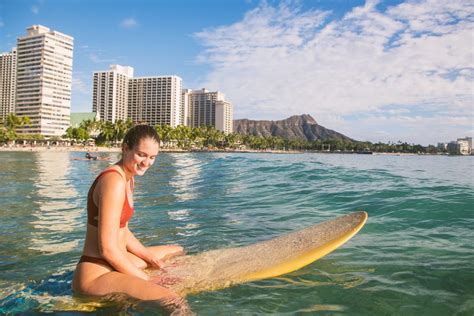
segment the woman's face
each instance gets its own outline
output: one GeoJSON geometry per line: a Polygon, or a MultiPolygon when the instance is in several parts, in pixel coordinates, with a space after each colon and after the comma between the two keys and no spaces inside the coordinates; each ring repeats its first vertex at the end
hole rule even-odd
{"type": "Polygon", "coordinates": [[[158,153],[159,145],[156,141],[151,138],[144,138],[140,140],[139,144],[134,147],[130,149],[126,144],[124,145],[123,156],[123,165],[133,176],[137,175],[141,176],[152,166],[158,153]]]}

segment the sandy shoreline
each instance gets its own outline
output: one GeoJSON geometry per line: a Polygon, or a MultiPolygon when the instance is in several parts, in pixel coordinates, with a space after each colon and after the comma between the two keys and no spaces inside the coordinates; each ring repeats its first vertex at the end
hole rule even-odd
{"type": "MultiPolygon", "coordinates": [[[[121,148],[115,147],[80,146],[34,146],[28,145],[24,146],[20,145],[14,146],[0,146],[0,152],[76,152],[107,153],[114,153],[121,152],[121,148]]],[[[291,150],[287,151],[281,150],[257,150],[247,149],[243,150],[223,149],[192,150],[187,150],[176,148],[160,148],[160,152],[173,153],[188,153],[211,152],[216,153],[220,152],[225,153],[258,153],[281,154],[298,154],[309,153],[332,154],[363,154],[365,153],[347,152],[337,152],[317,151],[311,150],[305,151],[291,150]]],[[[419,155],[423,156],[436,155],[447,155],[445,154],[433,154],[401,153],[379,152],[371,152],[372,155],[403,156],[414,156],[419,155]]]]}
{"type": "MultiPolygon", "coordinates": [[[[26,145],[28,146],[24,146],[0,147],[0,152],[69,152],[92,152],[90,153],[99,152],[110,153],[117,152],[121,152],[121,148],[113,147],[80,146],[36,146],[34,147],[26,145]]],[[[289,154],[304,153],[301,151],[293,151],[271,150],[253,150],[249,149],[245,150],[225,150],[221,149],[211,150],[187,150],[175,148],[160,148],[160,152],[180,153],[197,152],[223,152],[230,153],[234,152],[239,153],[276,153],[289,154]]]]}
{"type": "Polygon", "coordinates": [[[4,151],[5,152],[47,152],[45,151],[54,152],[62,152],[66,151],[71,152],[121,152],[120,148],[116,148],[85,146],[37,146],[31,147],[33,146],[25,146],[0,147],[0,152],[4,151]]]}

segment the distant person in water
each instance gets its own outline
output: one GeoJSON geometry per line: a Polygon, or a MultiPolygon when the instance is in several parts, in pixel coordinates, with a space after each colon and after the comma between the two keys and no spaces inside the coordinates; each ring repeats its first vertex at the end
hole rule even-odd
{"type": "Polygon", "coordinates": [[[134,212],[133,202],[134,182],[134,176],[142,176],[154,163],[159,151],[159,138],[154,128],[146,125],[139,125],[130,129],[123,140],[122,149],[122,157],[120,161],[102,171],[93,182],[88,194],[87,211],[88,216],[86,237],[83,252],[75,271],[72,284],[73,291],[85,294],[99,296],[115,293],[123,293],[140,300],[148,300],[161,301],[163,306],[170,309],[178,308],[188,309],[185,300],[172,291],[161,285],[159,279],[153,279],[142,270],[148,267],[163,268],[163,260],[174,256],[183,254],[183,247],[176,245],[166,245],[147,247],[140,242],[129,229],[128,222],[134,212]]]}
{"type": "Polygon", "coordinates": [[[91,160],[96,160],[99,158],[96,156],[91,155],[89,152],[86,152],[85,157],[86,159],[91,160]]]}
{"type": "Polygon", "coordinates": [[[72,160],[92,161],[96,161],[98,160],[103,161],[107,161],[111,159],[108,157],[103,157],[95,156],[91,154],[88,152],[87,151],[84,158],[72,158],[72,160]]]}

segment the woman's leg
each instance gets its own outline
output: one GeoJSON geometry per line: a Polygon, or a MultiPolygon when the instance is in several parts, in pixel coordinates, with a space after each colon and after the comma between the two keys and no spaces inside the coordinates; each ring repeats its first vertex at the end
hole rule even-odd
{"type": "Polygon", "coordinates": [[[166,309],[172,311],[176,309],[189,309],[186,300],[175,293],[164,287],[136,277],[114,271],[106,273],[89,283],[85,294],[100,296],[115,293],[122,293],[139,300],[154,301],[159,301],[161,306],[166,309]]]}
{"type": "Polygon", "coordinates": [[[158,300],[166,298],[176,297],[176,294],[165,288],[148,281],[139,278],[114,271],[104,274],[92,281],[87,288],[87,294],[101,296],[112,293],[124,293],[134,298],[141,300],[158,300]]]}

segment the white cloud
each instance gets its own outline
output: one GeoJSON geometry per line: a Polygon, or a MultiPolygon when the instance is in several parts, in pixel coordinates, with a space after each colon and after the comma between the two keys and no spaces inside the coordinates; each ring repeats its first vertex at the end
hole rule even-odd
{"type": "Polygon", "coordinates": [[[122,20],[120,24],[120,26],[127,29],[131,29],[137,27],[139,25],[137,21],[133,18],[127,18],[123,20],[122,20]]]}
{"type": "MultiPolygon", "coordinates": [[[[427,1],[412,1],[392,7],[383,12],[377,9],[377,1],[368,1],[364,7],[357,7],[338,20],[329,20],[330,13],[316,10],[303,11],[294,5],[285,4],[275,7],[264,4],[246,14],[243,20],[234,24],[205,30],[195,35],[207,49],[197,58],[201,62],[210,63],[213,68],[201,85],[210,89],[223,91],[234,104],[236,118],[279,119],[295,114],[310,113],[323,125],[328,124],[320,118],[335,116],[342,117],[378,111],[390,105],[394,115],[398,111],[411,111],[402,115],[415,115],[419,108],[442,121],[443,117],[455,127],[455,123],[449,120],[446,113],[454,113],[473,122],[473,87],[474,58],[472,33],[473,7],[468,1],[427,1]]],[[[337,124],[328,127],[333,129],[346,128],[349,136],[357,133],[358,126],[349,127],[346,121],[329,121],[337,124]]],[[[431,130],[433,121],[420,119],[417,123],[431,130]]],[[[421,135],[412,135],[412,140],[423,141],[421,135]]],[[[366,134],[359,137],[366,138],[371,136],[369,129],[366,134]]],[[[393,124],[403,122],[392,119],[393,124]]]]}
{"type": "Polygon", "coordinates": [[[424,145],[433,144],[437,144],[437,142],[446,142],[454,140],[458,138],[472,135],[472,118],[461,116],[435,116],[431,117],[417,116],[396,115],[392,116],[388,115],[372,115],[361,119],[349,122],[352,125],[357,125],[357,129],[352,130],[352,134],[355,139],[364,140],[368,140],[374,142],[380,141],[387,142],[407,141],[413,143],[420,143],[424,145]],[[413,139],[416,135],[416,140],[413,139]]]}
{"type": "Polygon", "coordinates": [[[4,27],[5,25],[3,21],[0,21],[0,27],[4,27]]]}
{"type": "Polygon", "coordinates": [[[91,53],[87,56],[90,58],[88,59],[92,61],[92,62],[97,64],[102,63],[113,63],[117,62],[117,60],[112,58],[102,58],[99,54],[95,53],[91,53]]]}
{"type": "Polygon", "coordinates": [[[87,86],[84,80],[85,79],[80,76],[76,75],[72,77],[72,89],[80,93],[86,94],[90,93],[90,87],[87,86]]]}
{"type": "Polygon", "coordinates": [[[36,15],[39,14],[39,6],[35,5],[31,7],[31,12],[36,15]]]}
{"type": "Polygon", "coordinates": [[[88,71],[74,71],[72,79],[72,99],[71,108],[72,112],[90,112],[92,109],[91,99],[92,87],[92,72],[88,71]]]}

